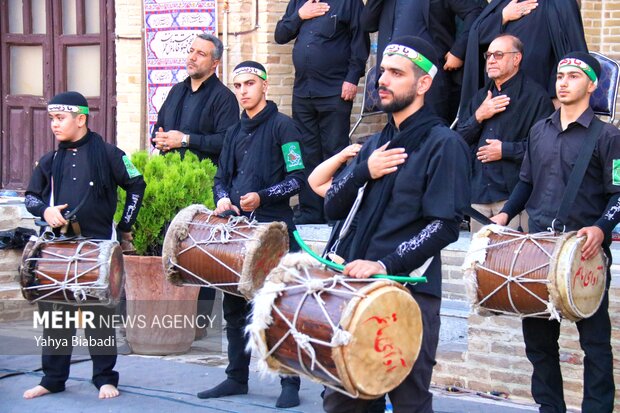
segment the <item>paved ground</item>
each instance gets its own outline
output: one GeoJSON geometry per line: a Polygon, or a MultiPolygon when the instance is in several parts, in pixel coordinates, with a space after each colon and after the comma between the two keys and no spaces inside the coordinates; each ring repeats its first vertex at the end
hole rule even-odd
{"type": "MultiPolygon", "coordinates": [[[[41,378],[39,352],[32,343],[33,328],[23,322],[3,323],[0,329],[0,412],[66,412],[173,412],[178,413],[195,411],[239,413],[260,413],[280,411],[273,406],[279,393],[279,380],[269,377],[259,377],[254,358],[251,367],[250,390],[248,395],[208,401],[197,399],[194,394],[220,382],[225,376],[226,356],[223,350],[226,344],[221,335],[210,332],[208,336],[196,341],[188,353],[180,355],[163,357],[152,357],[133,355],[120,355],[116,366],[121,376],[120,387],[121,397],[109,400],[98,400],[96,390],[90,382],[92,367],[86,348],[75,347],[70,378],[65,392],[25,401],[22,396],[24,390],[37,384],[41,378]]],[[[457,393],[435,388],[435,413],[515,413],[536,412],[535,407],[518,400],[500,400],[491,396],[465,392],[457,393]]],[[[320,394],[322,387],[318,384],[303,378],[300,395],[302,404],[296,408],[281,410],[293,413],[313,413],[322,411],[320,394]]],[[[123,337],[119,334],[118,342],[120,351],[129,352],[123,337]]]]}
{"type": "MultiPolygon", "coordinates": [[[[32,326],[22,322],[0,323],[0,412],[83,412],[173,412],[178,413],[191,411],[261,413],[279,410],[273,406],[279,392],[279,382],[271,378],[260,378],[253,363],[248,395],[208,401],[197,399],[194,394],[220,382],[225,376],[226,355],[221,351],[226,347],[220,335],[210,333],[208,337],[195,341],[190,351],[184,355],[167,357],[148,357],[133,355],[119,356],[117,368],[121,375],[121,397],[109,400],[98,401],[96,389],[89,383],[93,368],[84,348],[77,349],[66,391],[60,394],[50,395],[33,400],[23,400],[22,395],[24,390],[37,384],[40,379],[40,356],[37,348],[33,347],[32,326]]],[[[503,400],[489,395],[464,392],[451,394],[443,389],[435,388],[434,408],[436,413],[508,413],[537,412],[535,407],[520,400],[503,400]]],[[[463,340],[457,320],[451,313],[459,314],[467,311],[455,303],[446,303],[442,311],[448,322],[442,317],[442,331],[441,344],[454,346],[463,340]]],[[[321,412],[320,385],[304,379],[300,393],[302,404],[296,408],[284,410],[295,413],[321,412]]],[[[317,228],[313,238],[312,230],[303,237],[309,241],[320,241],[324,236],[324,228],[317,228]]],[[[467,248],[468,236],[464,234],[458,242],[457,248],[467,248]]],[[[126,348],[119,337],[120,349],[126,348]]]]}
{"type": "MultiPolygon", "coordinates": [[[[223,366],[216,367],[150,357],[130,356],[120,356],[117,365],[121,375],[120,398],[98,401],[96,389],[90,384],[91,364],[88,358],[82,357],[75,358],[65,392],[25,401],[22,396],[23,390],[38,383],[41,373],[32,369],[37,369],[38,358],[31,356],[0,356],[0,411],[5,413],[14,412],[97,412],[173,412],[177,413],[198,411],[207,412],[248,413],[263,413],[275,411],[285,411],[293,413],[322,412],[320,394],[321,386],[308,380],[302,380],[301,397],[302,404],[296,408],[281,410],[273,407],[279,392],[278,381],[271,378],[260,379],[254,371],[250,380],[250,391],[248,395],[215,400],[200,400],[195,397],[196,393],[222,380],[225,376],[223,366]]],[[[496,401],[474,395],[449,395],[437,390],[434,405],[435,413],[516,413],[537,411],[532,406],[496,401]]]]}

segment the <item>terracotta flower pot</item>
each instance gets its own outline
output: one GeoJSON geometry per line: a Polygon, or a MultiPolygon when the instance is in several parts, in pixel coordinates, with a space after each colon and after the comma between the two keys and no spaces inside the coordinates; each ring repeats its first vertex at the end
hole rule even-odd
{"type": "Polygon", "coordinates": [[[134,322],[126,324],[126,334],[128,343],[134,353],[148,355],[163,355],[184,353],[189,350],[194,340],[197,298],[200,289],[192,287],[177,287],[168,282],[164,274],[161,257],[125,256],[126,281],[125,286],[127,302],[127,319],[134,322]]]}

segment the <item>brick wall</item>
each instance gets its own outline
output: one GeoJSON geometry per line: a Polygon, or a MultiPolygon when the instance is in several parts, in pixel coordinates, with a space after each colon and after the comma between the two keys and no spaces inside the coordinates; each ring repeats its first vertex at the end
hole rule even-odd
{"type": "MultiPolygon", "coordinates": [[[[269,83],[268,98],[274,101],[282,112],[291,115],[291,101],[294,78],[294,71],[292,63],[292,49],[293,41],[285,45],[276,44],[273,36],[277,22],[285,12],[288,0],[270,0],[258,2],[259,10],[258,27],[250,33],[244,33],[254,28],[252,19],[255,13],[252,7],[254,3],[248,0],[237,3],[231,1],[229,19],[229,52],[228,73],[232,71],[235,65],[244,60],[249,59],[256,60],[264,64],[269,75],[269,83]],[[245,34],[233,35],[240,32],[245,34]]],[[[381,129],[385,122],[385,117],[379,116],[366,120],[357,128],[354,139],[371,134],[381,129]]],[[[351,126],[357,120],[360,110],[364,79],[361,79],[351,118],[351,126]]],[[[223,7],[221,7],[220,32],[223,30],[223,7]]],[[[374,64],[374,58],[367,65],[374,64]]]]}
{"type": "MultiPolygon", "coordinates": [[[[438,354],[432,382],[439,386],[456,386],[480,392],[499,391],[508,393],[512,397],[531,400],[530,389],[531,366],[525,355],[520,318],[512,316],[501,316],[485,317],[471,313],[468,318],[467,346],[465,352],[460,349],[443,349],[438,354]]],[[[579,346],[579,336],[574,323],[563,320],[559,339],[561,364],[564,382],[565,398],[568,406],[576,409],[580,407],[583,389],[583,353],[579,346]]],[[[442,254],[443,264],[443,298],[460,299],[466,296],[458,269],[462,263],[464,252],[447,248],[442,254]]],[[[616,384],[620,383],[620,320],[617,316],[620,312],[620,288],[619,275],[613,271],[614,279],[610,293],[610,302],[609,311],[612,323],[612,344],[614,355],[614,375],[616,384]]],[[[620,411],[620,386],[616,393],[616,410],[620,411]]]]}
{"type": "MultiPolygon", "coordinates": [[[[620,0],[582,0],[582,17],[589,50],[602,53],[613,59],[620,60],[620,0]]],[[[616,107],[616,111],[620,111],[620,102],[616,107]]]]}
{"type": "Polygon", "coordinates": [[[115,0],[115,9],[116,19],[115,23],[116,57],[116,83],[117,105],[116,111],[117,133],[117,142],[119,147],[127,152],[132,153],[145,147],[146,139],[145,129],[146,125],[145,71],[144,64],[143,21],[142,0],[115,0]]]}
{"type": "MultiPolygon", "coordinates": [[[[229,73],[236,64],[245,59],[254,59],[265,63],[269,72],[271,85],[268,97],[276,102],[284,113],[290,114],[291,91],[293,80],[293,71],[291,59],[291,45],[276,45],[273,39],[273,33],[277,22],[284,12],[289,0],[238,0],[229,2],[228,48],[229,52],[227,69],[229,73]],[[254,4],[259,6],[258,27],[254,23],[254,4]]],[[[145,147],[147,142],[145,122],[145,82],[144,77],[142,0],[116,0],[116,35],[117,71],[117,140],[120,147],[129,152],[145,147]],[[133,56],[140,56],[140,58],[128,58],[133,56]]],[[[587,41],[590,49],[604,53],[615,59],[620,59],[620,0],[582,0],[582,12],[587,41]]],[[[380,130],[385,121],[385,117],[376,117],[364,121],[357,130],[355,137],[365,136],[380,130]]],[[[223,33],[225,1],[218,0],[219,20],[219,33],[223,33]]],[[[352,114],[352,125],[358,115],[362,94],[358,94],[352,114]]]]}

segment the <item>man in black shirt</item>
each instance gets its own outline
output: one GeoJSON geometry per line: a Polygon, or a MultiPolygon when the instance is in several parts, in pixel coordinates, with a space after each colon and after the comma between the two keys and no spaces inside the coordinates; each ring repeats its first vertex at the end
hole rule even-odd
{"type": "MultiPolygon", "coordinates": [[[[395,411],[425,413],[432,412],[432,396],[429,389],[439,336],[441,293],[441,249],[457,239],[463,210],[469,202],[469,168],[468,149],[463,140],[446,126],[440,118],[424,105],[424,98],[437,72],[437,58],[432,45],[420,38],[406,36],[393,40],[384,51],[378,89],[383,110],[393,115],[382,132],[368,139],[354,160],[333,182],[326,194],[325,209],[329,219],[344,219],[358,197],[362,197],[355,217],[356,226],[349,229],[350,237],[344,256],[348,263],[343,271],[345,275],[358,278],[367,278],[374,274],[407,274],[429,262],[425,272],[428,282],[407,286],[421,309],[424,334],[420,354],[410,374],[403,383],[388,393],[395,411]],[[357,194],[364,187],[363,193],[357,194]]],[[[366,407],[370,400],[353,400],[331,389],[326,389],[323,407],[328,412],[357,412],[366,407]]]]}
{"type": "Polygon", "coordinates": [[[555,98],[555,67],[561,56],[572,51],[587,51],[583,25],[578,3],[574,0],[526,0],[522,1],[508,0],[492,0],[482,12],[471,28],[468,40],[460,106],[462,112],[464,105],[468,104],[478,89],[485,84],[482,55],[487,49],[490,42],[499,34],[511,34],[519,38],[524,43],[524,51],[522,69],[526,75],[541,85],[551,98],[555,98]]]}
{"type": "MultiPolygon", "coordinates": [[[[521,69],[523,45],[517,37],[504,34],[492,41],[486,54],[486,64],[489,81],[476,95],[466,107],[457,124],[457,130],[472,149],[472,187],[471,202],[473,208],[489,218],[498,214],[518,181],[518,177],[529,131],[535,122],[553,113],[553,105],[545,89],[525,75],[521,69]]],[[[521,226],[527,233],[527,215],[523,212],[509,223],[514,230],[521,226]]],[[[471,226],[472,232],[479,231],[481,224],[473,220],[471,226]]]]}
{"type": "Polygon", "coordinates": [[[370,32],[378,32],[377,67],[380,67],[382,55],[386,45],[394,38],[406,35],[421,37],[433,45],[440,59],[438,70],[431,89],[425,96],[426,105],[430,107],[447,122],[452,122],[456,115],[459,101],[462,70],[470,27],[486,5],[485,0],[444,0],[440,1],[422,0],[368,0],[361,16],[361,23],[364,30],[370,32]],[[463,21],[461,26],[457,31],[457,19],[463,21]]]}
{"type": "Polygon", "coordinates": [[[188,78],[172,87],[158,114],[158,119],[152,131],[152,145],[163,152],[178,151],[182,154],[189,150],[198,156],[201,160],[207,158],[217,165],[226,130],[239,120],[239,109],[234,95],[226,86],[222,84],[215,74],[223,53],[223,43],[215,36],[204,33],[198,35],[191,45],[187,61],[188,78]]]}
{"type": "MultiPolygon", "coordinates": [[[[304,161],[309,171],[326,159],[336,154],[349,144],[350,115],[359,80],[364,74],[366,61],[369,53],[369,37],[360,27],[359,20],[363,5],[362,0],[329,0],[325,1],[307,0],[290,0],[284,16],[277,24],[275,32],[276,43],[284,44],[296,39],[293,51],[293,63],[295,67],[295,79],[292,106],[293,118],[299,125],[303,133],[304,161]]],[[[300,192],[300,217],[296,218],[296,223],[324,223],[323,200],[308,187],[300,192]]]]}
{"type": "MultiPolygon", "coordinates": [[[[217,173],[214,180],[213,192],[217,207],[214,213],[222,213],[228,211],[254,218],[259,222],[284,221],[288,226],[291,251],[300,250],[292,236],[293,222],[293,212],[289,205],[290,197],[298,193],[304,185],[304,161],[300,147],[301,135],[292,119],[279,112],[275,103],[265,99],[268,85],[266,71],[262,64],[252,61],[246,61],[238,64],[233,72],[233,83],[237,97],[244,110],[239,123],[227,131],[217,173]]],[[[223,308],[227,324],[228,354],[229,363],[226,370],[227,379],[215,387],[198,393],[199,398],[214,398],[238,394],[247,394],[248,388],[250,354],[246,352],[247,338],[244,331],[251,306],[244,298],[224,293],[223,308]]],[[[298,394],[300,383],[299,377],[281,377],[282,390],[275,407],[285,408],[297,406],[300,402],[298,394]]]]}
{"type": "MultiPolygon", "coordinates": [[[[573,52],[565,56],[557,66],[556,92],[561,105],[551,116],[538,122],[531,130],[519,181],[502,212],[492,219],[502,226],[524,208],[528,211],[530,232],[540,232],[552,227],[567,188],[568,179],[592,127],[599,121],[589,105],[590,97],[596,87],[601,69],[596,59],[584,52],[573,52]]],[[[564,222],[559,224],[568,231],[578,231],[577,236],[587,237],[581,252],[583,261],[592,258],[602,246],[609,260],[606,291],[599,309],[594,315],[576,322],[581,347],[585,353],[582,412],[611,413],[614,409],[614,383],[610,320],[608,310],[608,294],[611,260],[609,248],[612,230],[620,220],[620,132],[610,124],[605,124],[596,139],[596,144],[574,201],[564,222]]],[[[560,328],[560,321],[535,318],[524,318],[522,324],[527,356],[534,368],[532,378],[532,395],[543,413],[566,412],[558,343],[560,328]]]]}
{"type": "MultiPolygon", "coordinates": [[[[239,120],[239,108],[234,95],[217,77],[215,72],[223,54],[223,44],[217,37],[204,33],[198,35],[191,45],[187,59],[187,78],[173,87],[170,91],[158,114],[158,120],[153,129],[152,144],[164,154],[173,151],[179,151],[182,156],[187,150],[197,155],[200,160],[208,158],[217,166],[226,130],[239,120]]],[[[198,313],[207,316],[211,315],[216,289],[201,287],[198,299],[198,313]]]]}
{"type": "MultiPolygon", "coordinates": [[[[89,110],[87,100],[78,92],[65,92],[55,96],[48,102],[48,110],[51,121],[51,129],[59,143],[58,149],[43,156],[34,169],[26,194],[25,204],[29,212],[44,219],[58,236],[58,229],[68,224],[64,213],[71,211],[75,212],[83,236],[98,239],[112,239],[114,232],[113,219],[117,203],[117,185],[126,190],[126,199],[122,218],[115,229],[121,233],[119,238],[131,240],[131,228],[137,217],[146,185],[141,175],[123,151],[112,145],[105,143],[101,137],[87,128],[89,110]]],[[[42,350],[42,363],[44,375],[39,385],[24,392],[24,398],[29,399],[52,393],[64,391],[70,368],[72,338],[76,328],[44,328],[43,337],[55,337],[68,345],[56,350],[48,339],[42,350]]],[[[118,396],[118,373],[113,370],[116,362],[115,330],[113,325],[95,324],[97,328],[86,328],[85,332],[89,341],[89,350],[93,363],[93,383],[99,390],[99,398],[110,398],[118,396]],[[91,345],[91,336],[95,342],[114,343],[111,345],[91,345]]],[[[115,310],[99,306],[79,306],[102,316],[111,316],[115,310]]],[[[67,313],[76,311],[75,306],[54,303],[53,308],[67,313]]],[[[39,312],[52,311],[52,304],[39,302],[39,312]]]]}

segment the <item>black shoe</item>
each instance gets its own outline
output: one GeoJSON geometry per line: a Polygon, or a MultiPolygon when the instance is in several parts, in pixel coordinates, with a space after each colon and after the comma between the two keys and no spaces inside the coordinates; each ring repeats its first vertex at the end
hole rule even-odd
{"type": "Polygon", "coordinates": [[[248,388],[247,384],[242,384],[231,379],[227,379],[213,388],[200,392],[196,396],[201,399],[217,398],[227,396],[248,394],[248,388]]]}
{"type": "Polygon", "coordinates": [[[280,408],[289,408],[297,406],[300,404],[299,393],[298,395],[299,390],[297,386],[288,384],[284,384],[282,387],[281,393],[276,402],[275,407],[280,408]]]}

